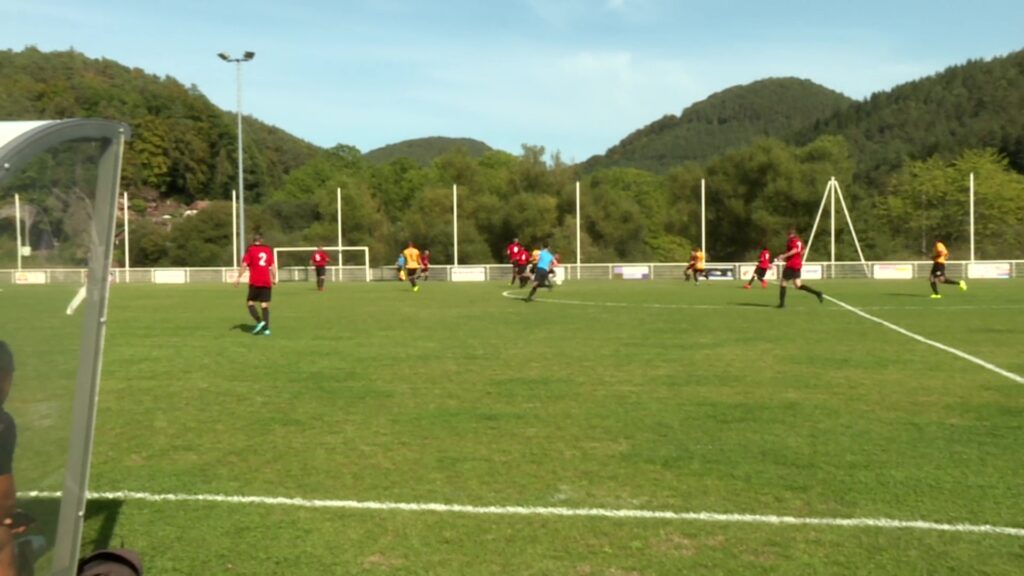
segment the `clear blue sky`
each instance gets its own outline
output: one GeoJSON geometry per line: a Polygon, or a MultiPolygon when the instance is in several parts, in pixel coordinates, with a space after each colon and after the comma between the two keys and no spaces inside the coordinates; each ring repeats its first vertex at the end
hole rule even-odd
{"type": "Polygon", "coordinates": [[[0,0],[0,48],[19,50],[30,44],[44,50],[75,49],[91,57],[103,57],[196,86],[221,108],[235,110],[234,68],[216,58],[218,52],[256,51],[256,60],[244,65],[244,111],[323,147],[346,142],[364,151],[405,139],[435,135],[478,138],[496,147],[517,153],[522,142],[561,151],[564,159],[580,161],[607,149],[633,130],[725,88],[769,76],[793,76],[810,79],[859,99],[972,58],[988,58],[1024,48],[1024,0],[999,0],[968,2],[921,1],[651,0],[276,0],[153,0],[0,0]]]}

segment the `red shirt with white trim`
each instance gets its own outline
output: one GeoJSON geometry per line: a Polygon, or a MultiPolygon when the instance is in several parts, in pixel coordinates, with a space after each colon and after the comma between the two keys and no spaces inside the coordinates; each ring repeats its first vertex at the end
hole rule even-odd
{"type": "Polygon", "coordinates": [[[765,249],[761,251],[759,257],[759,261],[756,267],[763,269],[768,269],[771,265],[771,256],[769,250],[765,249]]]}
{"type": "Polygon", "coordinates": [[[272,249],[265,245],[260,244],[249,246],[242,260],[243,264],[247,265],[249,269],[249,285],[257,287],[272,287],[272,283],[270,270],[274,263],[274,255],[272,249]]]}
{"type": "Polygon", "coordinates": [[[804,246],[801,239],[797,236],[794,235],[789,238],[787,242],[787,252],[794,251],[796,251],[786,259],[786,268],[797,270],[802,269],[804,246]]]}
{"type": "Polygon", "coordinates": [[[525,251],[522,245],[517,242],[513,242],[506,247],[506,252],[510,262],[515,264],[518,260],[520,253],[525,251]]]}
{"type": "Polygon", "coordinates": [[[330,259],[326,252],[320,250],[316,250],[313,254],[310,261],[315,267],[319,268],[324,267],[329,263],[330,263],[330,259]]]}

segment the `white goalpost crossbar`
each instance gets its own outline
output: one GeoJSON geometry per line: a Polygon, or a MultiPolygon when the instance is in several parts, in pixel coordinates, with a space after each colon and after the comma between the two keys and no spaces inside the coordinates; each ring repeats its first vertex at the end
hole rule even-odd
{"type": "MultiPolygon", "coordinates": [[[[365,281],[371,281],[371,275],[369,261],[369,249],[365,246],[324,246],[323,250],[329,253],[333,253],[337,256],[337,260],[329,267],[338,270],[338,281],[342,281],[342,260],[344,253],[349,252],[361,253],[363,256],[362,264],[358,266],[364,269],[365,281]]],[[[284,247],[274,248],[274,258],[280,270],[280,253],[285,252],[302,252],[306,253],[305,261],[301,266],[310,267],[309,259],[318,248],[315,246],[311,247],[284,247]]]]}

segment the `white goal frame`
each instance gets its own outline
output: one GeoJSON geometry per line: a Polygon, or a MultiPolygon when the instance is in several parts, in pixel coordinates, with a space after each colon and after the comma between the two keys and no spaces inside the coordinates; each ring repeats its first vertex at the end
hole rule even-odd
{"type": "MultiPolygon", "coordinates": [[[[361,267],[363,268],[366,282],[371,282],[371,274],[369,262],[369,248],[365,246],[326,246],[322,248],[326,252],[333,252],[337,254],[337,264],[330,267],[338,269],[338,280],[340,283],[343,279],[342,268],[342,257],[345,252],[358,252],[363,254],[364,261],[361,267]]],[[[317,245],[312,247],[274,247],[274,257],[275,265],[280,268],[279,261],[280,263],[279,254],[282,252],[305,252],[311,254],[318,249],[317,245]]],[[[304,266],[309,266],[308,261],[304,266]]]]}

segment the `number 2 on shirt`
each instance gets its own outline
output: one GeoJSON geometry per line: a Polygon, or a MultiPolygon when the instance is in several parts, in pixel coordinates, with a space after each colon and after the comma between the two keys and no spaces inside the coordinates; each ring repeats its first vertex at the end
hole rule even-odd
{"type": "Polygon", "coordinates": [[[258,258],[259,262],[258,265],[261,266],[267,266],[267,254],[265,253],[259,253],[258,258]]]}

